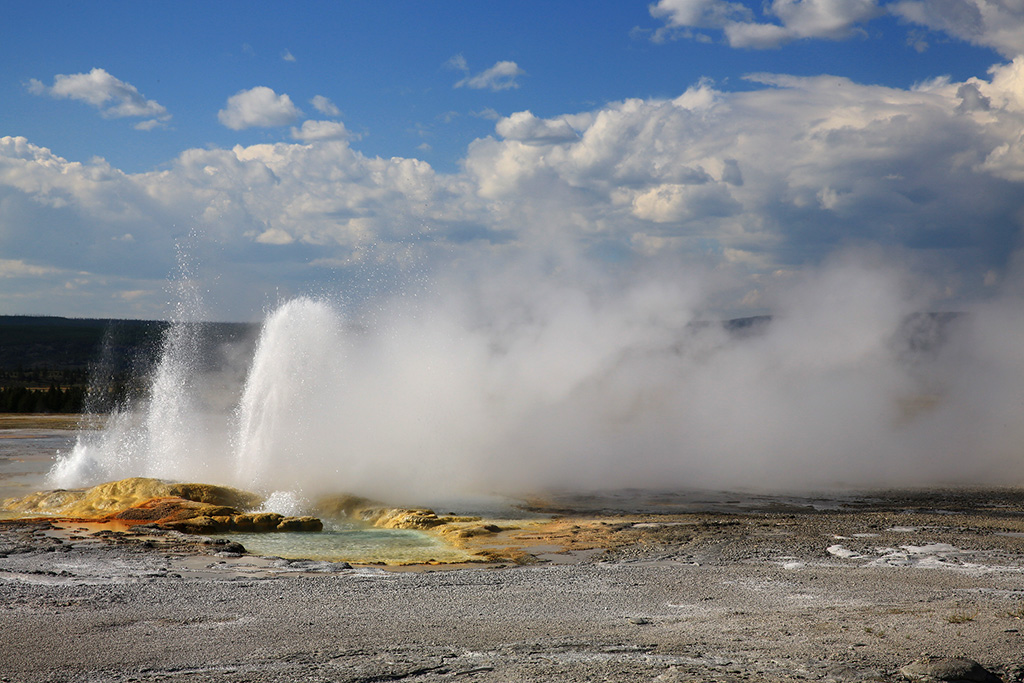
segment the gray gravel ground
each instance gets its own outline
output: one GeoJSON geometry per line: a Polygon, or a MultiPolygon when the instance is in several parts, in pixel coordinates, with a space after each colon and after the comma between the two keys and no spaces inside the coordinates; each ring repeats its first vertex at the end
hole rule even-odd
{"type": "MultiPolygon", "coordinates": [[[[224,547],[179,536],[148,544],[56,535],[45,526],[0,526],[0,681],[67,681],[368,682],[391,681],[875,681],[902,680],[898,668],[923,655],[971,657],[1009,681],[1024,681],[1024,574],[1019,553],[996,548],[997,539],[1020,542],[1014,535],[988,536],[994,546],[981,552],[925,544],[931,540],[926,530],[904,538],[927,549],[905,562],[885,561],[885,550],[823,536],[819,545],[803,540],[772,555],[754,538],[723,525],[732,534],[717,544],[704,537],[683,551],[670,545],[573,564],[489,567],[430,572],[397,572],[320,562],[293,562],[216,552],[224,547]]],[[[827,518],[816,516],[805,521],[812,530],[827,518]]]]}

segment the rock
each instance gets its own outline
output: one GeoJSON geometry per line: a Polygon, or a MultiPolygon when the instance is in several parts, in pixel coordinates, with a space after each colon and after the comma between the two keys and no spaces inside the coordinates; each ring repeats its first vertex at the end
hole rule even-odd
{"type": "Polygon", "coordinates": [[[4,500],[0,508],[4,510],[26,514],[58,514],[78,503],[85,496],[85,490],[67,490],[59,489],[32,493],[20,498],[8,498],[4,500]]]}
{"type": "Polygon", "coordinates": [[[251,515],[243,514],[237,514],[232,519],[232,525],[234,529],[240,532],[250,532],[254,530],[253,520],[251,515]]]}
{"type": "Polygon", "coordinates": [[[314,517],[308,516],[300,517],[288,517],[281,520],[277,527],[277,531],[310,532],[317,532],[322,531],[323,527],[322,521],[314,517]]]}
{"type": "Polygon", "coordinates": [[[484,525],[479,525],[463,528],[458,528],[452,529],[450,533],[454,533],[459,538],[470,538],[498,533],[503,530],[499,526],[492,524],[486,524],[484,525]]]}
{"type": "Polygon", "coordinates": [[[251,520],[252,530],[258,532],[276,530],[281,521],[285,518],[277,513],[269,513],[263,512],[261,513],[251,513],[247,516],[251,520]]]}
{"type": "Polygon", "coordinates": [[[361,520],[379,528],[425,530],[437,529],[448,525],[473,523],[482,521],[480,517],[470,516],[438,516],[433,510],[424,508],[368,508],[356,510],[356,516],[361,520]]]}
{"type": "Polygon", "coordinates": [[[250,492],[231,487],[199,483],[178,483],[168,485],[168,494],[197,502],[241,509],[251,509],[260,506],[263,502],[262,497],[250,492]]]}
{"type": "Polygon", "coordinates": [[[215,556],[226,557],[239,557],[243,555],[247,552],[242,544],[224,539],[215,539],[214,545],[216,549],[215,556]]]}
{"type": "Polygon", "coordinates": [[[161,527],[191,534],[205,534],[231,532],[272,532],[277,531],[314,532],[323,530],[322,520],[311,516],[293,517],[285,517],[277,513],[240,513],[230,508],[223,508],[184,501],[193,507],[194,515],[189,515],[184,510],[179,518],[161,521],[161,527]]]}
{"type": "Polygon", "coordinates": [[[426,530],[444,524],[446,520],[440,519],[432,509],[385,509],[383,510],[365,510],[360,513],[361,518],[380,528],[426,530]]]}
{"type": "Polygon", "coordinates": [[[261,498],[255,494],[229,487],[195,483],[169,483],[157,479],[136,477],[106,483],[88,489],[47,491],[4,502],[8,509],[27,514],[37,513],[100,522],[115,522],[119,525],[142,526],[191,534],[206,534],[227,532],[320,531],[323,527],[321,520],[310,516],[288,518],[276,513],[242,513],[239,509],[261,504],[261,498]]]}
{"type": "Polygon", "coordinates": [[[900,673],[909,680],[924,683],[1003,683],[1001,678],[983,667],[977,662],[968,658],[927,657],[917,660],[901,668],[900,673]]]}
{"type": "Polygon", "coordinates": [[[169,523],[188,520],[202,516],[212,518],[215,523],[227,528],[230,517],[238,513],[233,508],[197,502],[178,497],[159,497],[147,500],[127,509],[102,517],[103,521],[116,520],[133,524],[154,523],[165,525],[169,523]]]}
{"type": "Polygon", "coordinates": [[[105,483],[86,489],[44,491],[31,494],[22,498],[5,500],[3,504],[4,509],[26,514],[41,514],[88,518],[104,517],[136,506],[150,499],[173,497],[211,505],[233,508],[249,508],[258,506],[262,499],[255,494],[228,487],[194,483],[171,483],[152,478],[134,477],[105,483]]]}
{"type": "Polygon", "coordinates": [[[314,511],[320,515],[333,518],[344,517],[359,517],[360,512],[367,509],[383,509],[383,503],[351,494],[338,494],[319,498],[314,503],[314,511]]]}
{"type": "Polygon", "coordinates": [[[207,534],[220,532],[228,530],[223,525],[219,525],[213,518],[203,515],[192,518],[170,522],[162,525],[163,527],[190,534],[207,534]]]}

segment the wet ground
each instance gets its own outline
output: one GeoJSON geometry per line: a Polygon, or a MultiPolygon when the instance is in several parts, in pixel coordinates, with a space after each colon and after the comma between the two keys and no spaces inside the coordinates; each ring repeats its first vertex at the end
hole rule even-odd
{"type": "Polygon", "coordinates": [[[256,557],[225,551],[217,539],[173,535],[158,539],[136,538],[71,526],[56,531],[45,524],[0,525],[0,629],[4,634],[0,670],[10,681],[492,681],[525,680],[578,681],[902,680],[899,668],[923,656],[972,658],[1007,681],[1024,681],[1024,512],[1020,490],[889,492],[835,506],[790,501],[782,508],[746,501],[742,510],[652,513],[636,491],[638,513],[629,513],[626,493],[551,498],[543,507],[555,517],[528,530],[510,531],[487,543],[518,544],[527,563],[428,567],[436,571],[397,571],[332,562],[256,557]]]}
{"type": "Polygon", "coordinates": [[[0,415],[0,501],[7,498],[24,496],[38,489],[42,482],[42,478],[52,465],[57,452],[69,452],[73,445],[80,416],[64,415],[0,415]]]}

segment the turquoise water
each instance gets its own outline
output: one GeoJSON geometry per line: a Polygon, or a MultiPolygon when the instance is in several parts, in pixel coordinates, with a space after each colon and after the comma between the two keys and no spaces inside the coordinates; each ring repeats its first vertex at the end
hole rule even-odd
{"type": "MultiPolygon", "coordinates": [[[[440,562],[463,562],[473,559],[469,554],[446,545],[435,536],[414,530],[381,529],[342,522],[325,521],[325,531],[316,533],[294,533],[224,534],[229,538],[242,543],[249,552],[258,555],[297,559],[397,564],[426,562],[432,560],[440,562]]],[[[58,452],[66,453],[75,442],[76,430],[61,427],[54,418],[52,428],[44,416],[37,416],[38,425],[25,429],[14,420],[0,421],[0,501],[9,497],[20,497],[46,488],[45,475],[52,466],[58,452]]],[[[18,515],[0,512],[0,518],[18,515]]]]}

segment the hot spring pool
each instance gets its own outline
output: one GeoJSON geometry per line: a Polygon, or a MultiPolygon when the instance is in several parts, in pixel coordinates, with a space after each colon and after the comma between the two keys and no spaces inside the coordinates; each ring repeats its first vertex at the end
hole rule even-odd
{"type": "MultiPolygon", "coordinates": [[[[381,529],[325,520],[325,531],[314,533],[243,533],[222,535],[242,544],[251,554],[286,558],[352,562],[363,564],[375,563],[400,564],[434,560],[445,563],[469,561],[471,556],[460,550],[448,546],[434,536],[414,530],[381,529]]],[[[0,419],[0,500],[9,497],[18,497],[46,488],[45,476],[58,452],[68,452],[75,440],[77,421],[69,416],[34,416],[30,419],[18,415],[0,419]]],[[[0,517],[17,515],[0,513],[0,517]]]]}

